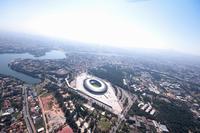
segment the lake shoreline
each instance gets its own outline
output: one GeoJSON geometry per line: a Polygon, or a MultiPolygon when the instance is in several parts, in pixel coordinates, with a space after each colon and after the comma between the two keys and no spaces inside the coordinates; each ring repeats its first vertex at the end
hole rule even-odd
{"type": "Polygon", "coordinates": [[[24,82],[24,83],[31,84],[36,84],[41,82],[45,79],[42,79],[42,77],[36,76],[30,73],[23,72],[11,67],[10,63],[15,60],[20,58],[21,59],[37,59],[41,60],[46,59],[62,59],[66,57],[65,53],[57,50],[51,50],[50,52],[46,52],[45,55],[37,57],[28,53],[8,53],[0,54],[0,60],[2,61],[0,65],[0,74],[3,75],[10,76],[20,80],[24,82]]]}

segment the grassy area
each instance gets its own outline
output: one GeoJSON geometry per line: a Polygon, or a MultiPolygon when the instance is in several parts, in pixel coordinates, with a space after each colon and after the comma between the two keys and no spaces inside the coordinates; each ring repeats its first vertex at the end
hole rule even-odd
{"type": "Polygon", "coordinates": [[[39,95],[40,95],[45,92],[43,89],[43,88],[38,87],[36,88],[35,89],[36,93],[39,95]]]}
{"type": "Polygon", "coordinates": [[[20,112],[16,112],[12,114],[14,115],[13,116],[17,119],[19,119],[21,116],[20,112]]]}
{"type": "Polygon", "coordinates": [[[92,86],[99,88],[100,86],[96,84],[92,84],[92,86]]]}
{"type": "Polygon", "coordinates": [[[111,124],[109,120],[103,117],[103,119],[102,117],[98,123],[98,128],[103,132],[105,132],[109,130],[111,126],[111,124]]]}
{"type": "Polygon", "coordinates": [[[188,130],[191,130],[193,132],[199,132],[200,130],[200,122],[194,118],[192,114],[186,105],[182,103],[177,103],[175,102],[171,103],[167,103],[164,101],[162,101],[157,99],[153,102],[156,104],[154,104],[159,111],[158,116],[157,114],[157,119],[160,121],[164,122],[172,132],[176,133],[181,132],[188,132],[188,130]]]}
{"type": "Polygon", "coordinates": [[[44,122],[41,116],[39,119],[38,117],[36,124],[35,123],[35,128],[38,129],[44,127],[45,127],[44,122]]]}
{"type": "Polygon", "coordinates": [[[117,133],[126,133],[130,132],[130,128],[128,124],[124,122],[122,122],[119,128],[119,130],[117,130],[117,133]]]}
{"type": "Polygon", "coordinates": [[[53,106],[53,102],[51,101],[49,101],[48,104],[48,110],[51,110],[53,106]]]}
{"type": "Polygon", "coordinates": [[[44,88],[44,86],[49,82],[46,78],[43,82],[35,86],[34,88],[38,95],[42,95],[42,94],[47,92],[44,88]]]}

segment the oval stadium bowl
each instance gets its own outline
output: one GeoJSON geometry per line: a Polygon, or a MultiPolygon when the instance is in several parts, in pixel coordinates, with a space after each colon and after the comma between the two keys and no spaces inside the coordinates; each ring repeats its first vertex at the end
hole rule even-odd
{"type": "Polygon", "coordinates": [[[104,94],[107,90],[107,85],[102,81],[98,79],[94,78],[87,78],[86,80],[85,78],[83,85],[84,83],[84,88],[91,93],[96,94],[104,94]]]}

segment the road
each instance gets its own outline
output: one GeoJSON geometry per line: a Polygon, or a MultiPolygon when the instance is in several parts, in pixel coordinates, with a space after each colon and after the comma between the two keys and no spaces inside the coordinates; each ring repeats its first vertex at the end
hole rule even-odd
{"type": "Polygon", "coordinates": [[[24,119],[29,133],[36,133],[36,131],[33,123],[29,113],[28,101],[27,96],[27,88],[25,87],[23,87],[23,109],[24,119]]]}
{"type": "Polygon", "coordinates": [[[128,104],[124,109],[122,112],[122,114],[118,116],[118,119],[116,125],[111,128],[110,133],[116,133],[116,132],[124,119],[125,120],[127,119],[125,117],[132,106],[135,101],[137,100],[137,96],[133,94],[129,95],[130,94],[126,94],[128,93],[126,92],[123,93],[127,95],[126,96],[128,99],[128,104]]]}

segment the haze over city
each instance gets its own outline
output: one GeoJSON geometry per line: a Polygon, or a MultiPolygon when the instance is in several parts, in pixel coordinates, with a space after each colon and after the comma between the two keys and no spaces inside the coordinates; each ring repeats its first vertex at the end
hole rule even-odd
{"type": "Polygon", "coordinates": [[[145,48],[162,49],[173,50],[198,55],[200,50],[200,41],[199,37],[200,33],[200,12],[199,8],[200,4],[199,0],[145,0],[108,0],[104,1],[100,0],[85,0],[87,1],[76,0],[72,1],[68,0],[58,0],[60,1],[46,0],[42,1],[36,0],[32,0],[28,1],[24,0],[14,0],[12,1],[1,1],[0,4],[0,29],[6,31],[12,31],[38,35],[67,40],[101,45],[104,46],[127,47],[136,48],[145,48]]]}
{"type": "Polygon", "coordinates": [[[0,133],[200,133],[200,0],[11,0],[0,0],[0,133]]]}

